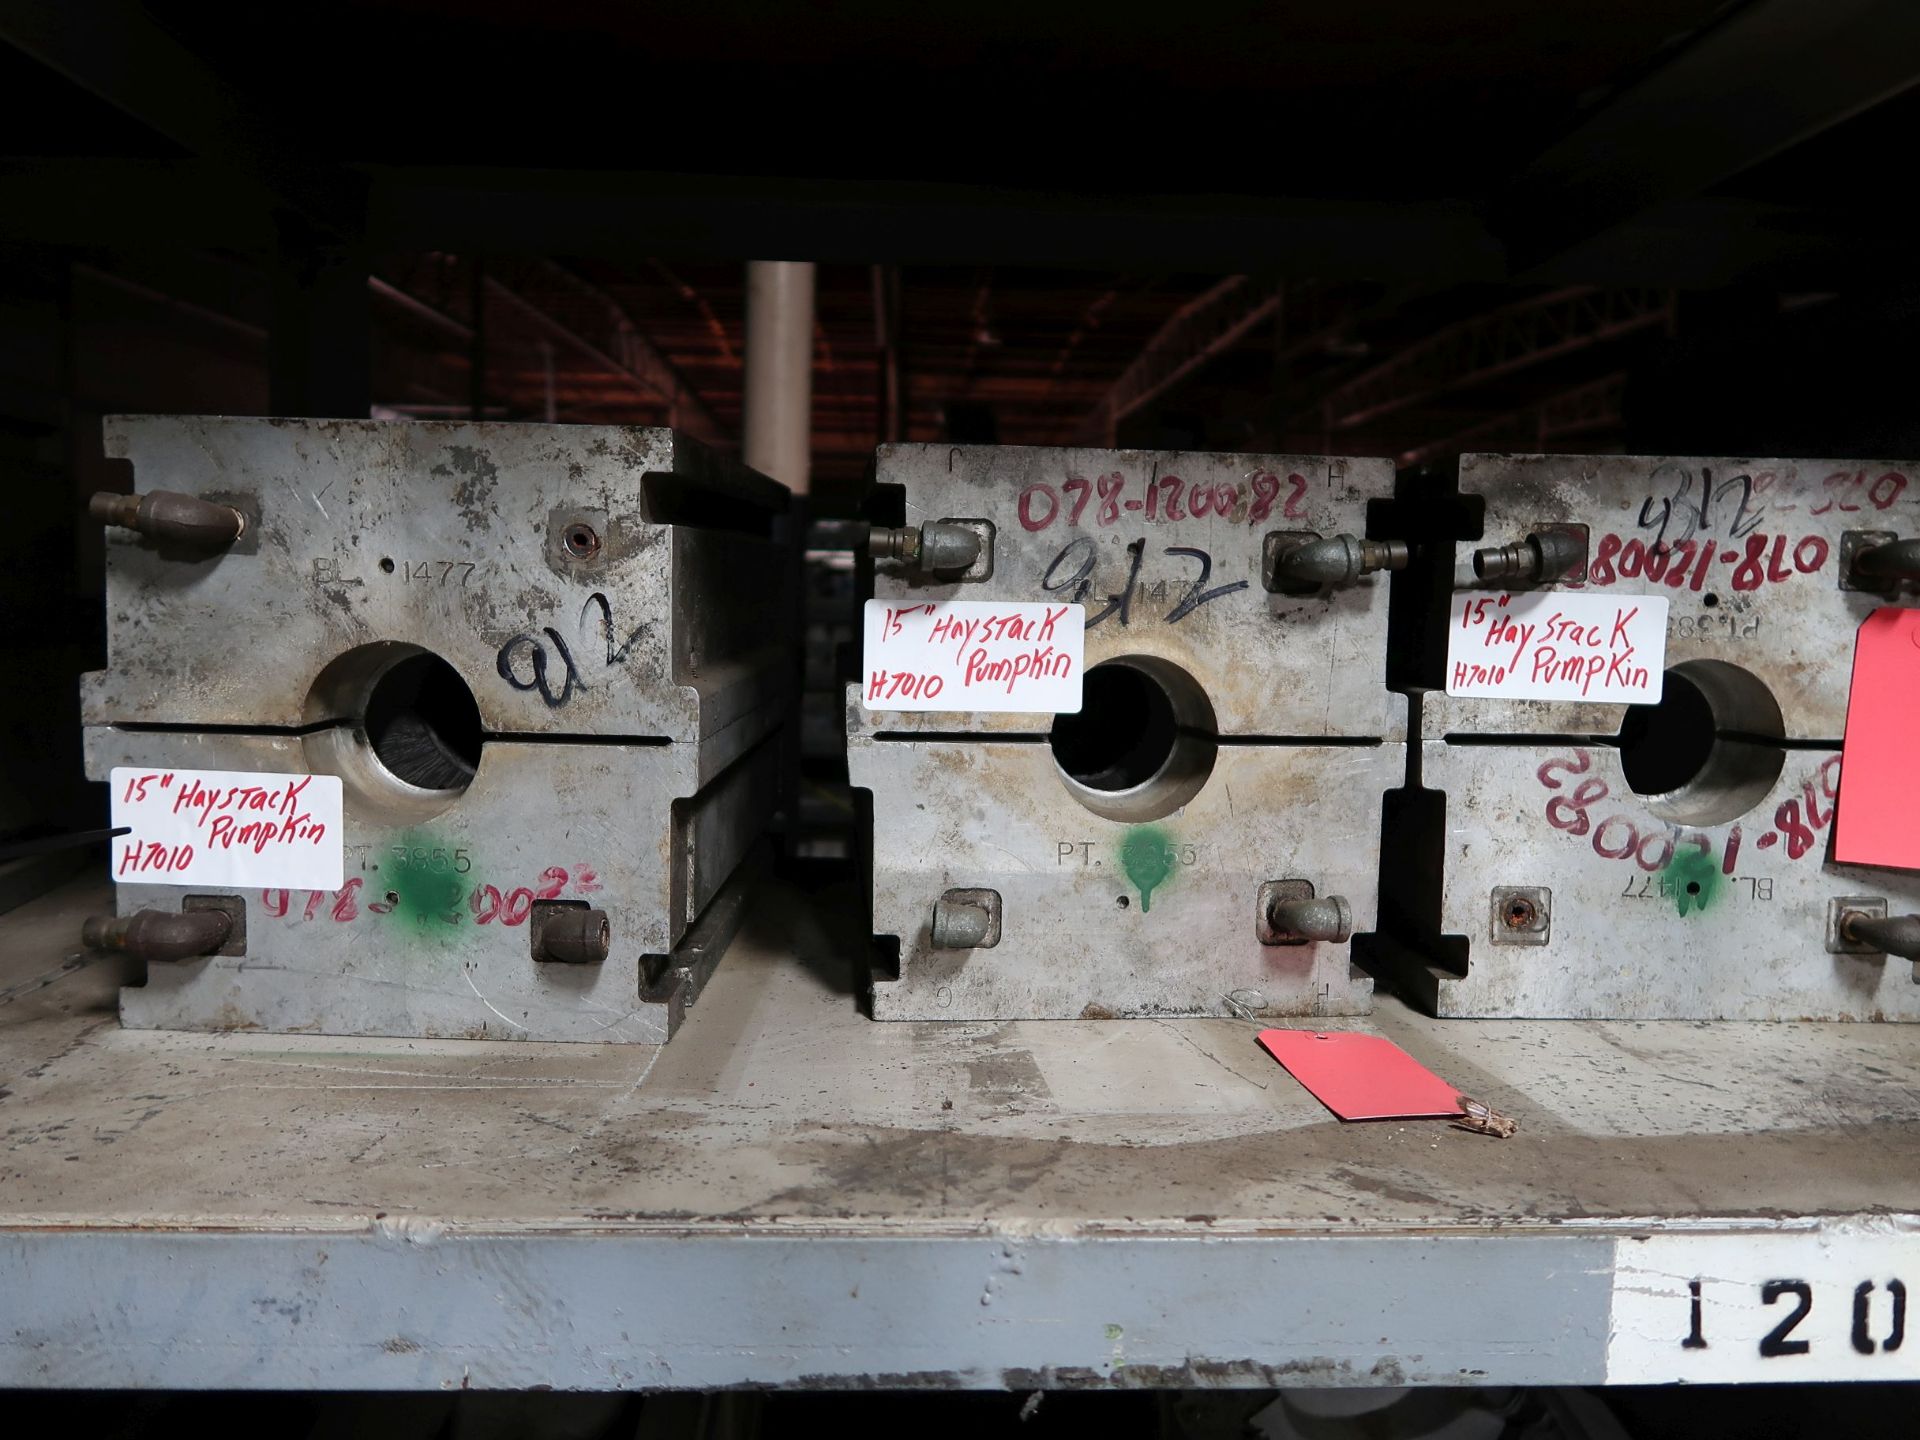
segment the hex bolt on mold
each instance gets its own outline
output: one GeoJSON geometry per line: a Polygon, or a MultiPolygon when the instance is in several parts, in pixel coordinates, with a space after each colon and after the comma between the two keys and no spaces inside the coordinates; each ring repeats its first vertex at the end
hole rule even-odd
{"type": "Polygon", "coordinates": [[[142,495],[124,495],[113,492],[96,492],[88,502],[89,517],[103,524],[121,527],[160,540],[202,549],[216,549],[230,545],[240,538],[246,527],[245,515],[232,507],[198,497],[167,491],[155,491],[142,495]]]}
{"type": "Polygon", "coordinates": [[[872,527],[869,536],[869,550],[873,559],[899,561],[911,567],[935,573],[961,572],[972,568],[980,558],[984,542],[983,534],[967,526],[946,522],[931,522],[918,527],[872,527]]]}
{"type": "Polygon", "coordinates": [[[156,962],[180,961],[204,957],[219,951],[226,943],[233,928],[233,917],[225,911],[211,909],[174,913],[143,909],[127,917],[103,916],[89,918],[83,925],[82,942],[88,949],[123,953],[141,961],[156,962]]]}
{"type": "Polygon", "coordinates": [[[1543,528],[1531,532],[1522,540],[1503,546],[1478,549],[1472,555],[1473,574],[1481,581],[1515,580],[1538,583],[1551,583],[1584,566],[1587,550],[1584,537],[1570,528],[1543,528]]]}
{"type": "Polygon", "coordinates": [[[1375,541],[1344,533],[1325,538],[1314,532],[1273,532],[1267,536],[1263,569],[1263,584],[1269,592],[1305,592],[1323,587],[1352,583],[1364,576],[1384,570],[1403,570],[1410,560],[1408,543],[1396,540],[1375,541]]]}
{"type": "Polygon", "coordinates": [[[606,960],[610,952],[610,922],[606,911],[572,905],[549,907],[538,917],[533,942],[535,959],[544,962],[579,964],[599,964],[606,960]]]}

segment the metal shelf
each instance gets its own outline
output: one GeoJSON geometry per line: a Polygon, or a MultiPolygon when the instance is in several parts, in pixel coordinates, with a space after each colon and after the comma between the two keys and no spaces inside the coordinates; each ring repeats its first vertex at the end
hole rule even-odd
{"type": "Polygon", "coordinates": [[[881,1024],[857,1014],[842,954],[798,896],[772,896],[668,1048],[125,1032],[114,1019],[111,963],[26,988],[71,957],[80,916],[105,903],[99,886],[71,886],[0,919],[0,1380],[0,1385],[359,1388],[1564,1383],[1692,1378],[1920,1377],[1920,1342],[1862,1355],[1847,1339],[1853,1275],[1920,1282],[1920,1026],[1434,1021],[1385,1001],[1371,1020],[1325,1023],[1379,1031],[1523,1127],[1503,1142],[1423,1121],[1340,1125],[1256,1047],[1256,1024],[1217,1020],[881,1024]],[[1813,1276],[1812,1352],[1782,1367],[1748,1357],[1786,1310],[1734,1299],[1771,1273],[1813,1276]],[[1707,1257],[1706,1348],[1686,1346],[1688,1256],[1707,1257]]]}

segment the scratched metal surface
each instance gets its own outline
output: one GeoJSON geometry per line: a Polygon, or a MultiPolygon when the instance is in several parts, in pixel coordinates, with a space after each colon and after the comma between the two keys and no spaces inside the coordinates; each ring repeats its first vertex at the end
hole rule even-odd
{"type": "Polygon", "coordinates": [[[451,1234],[384,1220],[354,1233],[299,1235],[0,1235],[0,1382],[16,1387],[431,1390],[1040,1389],[1596,1383],[1604,1380],[1609,1284],[1616,1242],[1611,1236],[1451,1237],[1446,1240],[1055,1236],[1042,1233],[851,1237],[774,1228],[750,1238],[696,1234],[451,1234]],[[164,1324],[155,1301],[191,1273],[191,1300],[171,1299],[164,1324]]]}
{"type": "Polygon", "coordinates": [[[709,760],[711,774],[766,729],[766,703],[778,693],[784,662],[769,653],[779,631],[763,623],[782,572],[766,540],[657,524],[645,517],[644,477],[735,470],[672,431],[605,427],[225,419],[216,417],[112,417],[105,423],[108,454],[132,459],[136,487],[218,497],[249,514],[248,531],[232,549],[210,558],[179,557],[123,530],[107,534],[108,669],[87,677],[83,691],[87,723],[295,727],[329,717],[309,710],[309,693],[319,668],[353,647],[378,640],[413,643],[441,655],[471,686],[488,732],[650,736],[695,741],[759,715],[709,760]],[[594,525],[603,547],[591,562],[567,557],[559,536],[576,518],[594,525]],[[709,591],[701,617],[676,614],[675,595],[709,591]],[[547,684],[534,684],[535,648],[546,655],[547,684]]]}
{"type": "MultiPolygon", "coordinates": [[[[1455,545],[1459,588],[1483,589],[1470,570],[1473,549],[1520,540],[1538,523],[1576,523],[1590,526],[1590,588],[1614,596],[1653,594],[1669,600],[1667,664],[1706,658],[1733,662],[1762,679],[1781,708],[1787,738],[1834,742],[1843,734],[1855,630],[1878,605],[1913,602],[1911,587],[1901,600],[1839,588],[1841,536],[1858,529],[1920,534],[1920,490],[1912,463],[1881,461],[1468,454],[1460,462],[1460,491],[1485,500],[1484,539],[1455,545]],[[1630,542],[1636,547],[1626,569],[1640,569],[1639,552],[1663,539],[1674,547],[1659,579],[1623,573],[1619,551],[1630,542]]],[[[1426,698],[1428,734],[1612,735],[1618,731],[1626,707],[1618,704],[1458,699],[1436,692],[1426,698]]]]}
{"type": "MultiPolygon", "coordinates": [[[[643,958],[672,952],[754,842],[775,802],[776,727],[789,673],[781,551],[772,538],[673,522],[675,498],[777,511],[780,487],[663,429],[112,416],[106,423],[108,453],[132,460],[135,488],[215,496],[249,515],[242,540],[214,558],[188,558],[120,530],[107,536],[108,668],[83,679],[88,776],[101,781],[119,764],[344,776],[346,884],[337,894],[206,888],[243,897],[249,909],[246,955],[158,967],[150,985],[126,994],[126,1022],[160,1027],[663,1043],[687,1000],[642,983],[643,958]],[[487,737],[472,785],[460,794],[408,787],[371,756],[362,715],[319,677],[344,655],[374,643],[417,645],[449,662],[472,692],[487,737]],[[610,914],[614,955],[599,967],[535,963],[526,916],[534,897],[589,902],[610,914]],[[569,557],[560,537],[583,522],[601,538],[597,555],[569,557]]],[[[125,885],[118,911],[179,907],[182,888],[125,885]]]]}
{"type": "Polygon", "coordinates": [[[1920,1028],[1858,1025],[1435,1021],[1387,1004],[1370,1019],[1320,1022],[1381,1032],[1522,1127],[1499,1142],[1428,1123],[1338,1124],[1256,1048],[1257,1025],[1228,1020],[882,1025],[861,1018],[851,995],[847,920],[784,895],[759,908],[672,1047],[649,1048],[125,1031],[114,1022],[112,961],[32,989],[61,964],[76,923],[101,891],[77,887],[0,919],[0,1379],[24,1385],[306,1386],[1131,1385],[1597,1382],[1602,1379],[1614,1237],[1671,1228],[1799,1226],[1801,1217],[1905,1213],[1920,1164],[1920,1028]]]}
{"type": "Polygon", "coordinates": [[[1568,742],[1465,747],[1432,741],[1423,746],[1422,783],[1446,794],[1441,930],[1469,941],[1466,975],[1423,969],[1413,979],[1423,1000],[1444,1015],[1637,1019],[1920,1020],[1920,964],[1884,955],[1833,954],[1826,948],[1832,900],[1877,897],[1896,915],[1920,908],[1920,874],[1832,863],[1829,857],[1839,757],[1834,751],[1792,750],[1774,788],[1737,821],[1711,826],[1676,825],[1653,814],[1626,783],[1616,749],[1568,742]],[[1551,891],[1549,938],[1541,945],[1505,944],[1493,901],[1495,887],[1544,887],[1551,891]]]}
{"type": "Polygon", "coordinates": [[[1367,501],[1392,493],[1387,461],[1180,452],[892,445],[878,451],[877,480],[904,487],[907,523],[982,519],[993,526],[993,571],[986,580],[943,582],[886,563],[875,566],[875,597],[886,601],[1074,601],[1088,606],[1085,665],[1143,656],[1176,665],[1204,694],[1217,735],[1242,740],[1385,737],[1386,746],[1343,748],[1250,744],[1223,746],[1198,794],[1150,825],[1102,818],[1067,791],[1044,737],[1048,715],[868,710],[858,683],[847,694],[850,779],[874,797],[874,931],[900,939],[900,977],[874,984],[875,1015],[893,1019],[1038,1018],[1232,1012],[1236,1003],[1274,1014],[1362,1014],[1371,1003],[1371,982],[1352,971],[1346,943],[1265,948],[1254,935],[1259,886],[1268,880],[1303,879],[1354,904],[1356,930],[1372,927],[1381,793],[1403,781],[1405,705],[1384,687],[1387,591],[1384,575],[1308,597],[1268,595],[1261,581],[1263,542],[1272,530],[1365,534],[1367,501]],[[998,890],[1006,907],[1000,943],[967,951],[934,950],[929,932],[934,902],[946,888],[998,890]],[[1128,844],[1178,860],[1127,875],[1128,844]],[[1025,743],[988,743],[993,735],[1029,737],[1025,743]]]}
{"type": "MultiPolygon", "coordinates": [[[[1069,449],[1003,446],[888,445],[877,451],[877,481],[905,486],[907,524],[947,519],[986,519],[994,526],[994,570],[986,581],[944,582],[882,564],[875,567],[875,597],[903,602],[1079,600],[1087,605],[1086,666],[1123,655],[1153,655],[1179,665],[1205,687],[1222,735],[1404,737],[1384,686],[1388,584],[1382,574],[1308,598],[1267,594],[1260,581],[1263,537],[1276,529],[1365,535],[1367,501],[1392,495],[1393,473],[1388,461],[1301,456],[1069,449]],[[1168,518],[1176,486],[1182,496],[1205,493],[1205,514],[1168,518]],[[1141,542],[1138,573],[1129,585],[1135,542],[1141,542]],[[1232,500],[1217,514],[1213,496],[1232,500]]],[[[955,712],[867,712],[856,685],[848,693],[852,731],[1032,731],[1033,716],[955,712]]]]}
{"type": "Polygon", "coordinates": [[[977,1019],[1232,1013],[1235,1005],[1273,1016],[1363,1014],[1372,1004],[1372,983],[1351,964],[1349,943],[1266,946],[1257,939],[1259,888],[1267,880],[1308,879],[1318,895],[1348,898],[1356,932],[1374,929],[1382,793],[1404,781],[1405,746],[1223,746],[1200,793],[1171,815],[1150,824],[1131,824],[1095,815],[1068,792],[1046,744],[855,739],[848,746],[851,783],[874,794],[874,929],[900,939],[899,979],[874,981],[873,1012],[882,1019],[977,1019]],[[934,948],[930,931],[935,900],[954,887],[995,889],[1003,903],[1000,940],[992,947],[952,950],[934,948]]]}
{"type": "MultiPolygon", "coordinates": [[[[145,984],[123,991],[120,1014],[127,1025],[150,1028],[664,1043],[680,1017],[684,996],[648,993],[642,961],[671,952],[723,885],[772,802],[774,751],[765,744],[685,805],[679,824],[654,823],[642,839],[640,816],[666,817],[675,800],[697,789],[690,746],[573,746],[497,741],[485,750],[473,783],[454,808],[427,826],[395,829],[346,809],[346,882],[338,892],[210,889],[240,895],[248,907],[245,955],[150,965],[145,984]],[[586,902],[608,913],[612,942],[610,957],[598,966],[533,962],[528,919],[534,897],[586,902]],[[554,794],[593,796],[593,804],[555,808],[554,794]]],[[[297,738],[94,729],[87,734],[89,763],[102,775],[114,765],[304,773],[310,766],[297,738]]],[[[195,887],[125,884],[116,887],[120,914],[147,907],[173,911],[195,887]]]]}

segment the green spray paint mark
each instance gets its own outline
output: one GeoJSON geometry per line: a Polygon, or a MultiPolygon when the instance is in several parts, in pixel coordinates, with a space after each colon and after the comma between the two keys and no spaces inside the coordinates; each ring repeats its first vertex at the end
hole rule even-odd
{"type": "Polygon", "coordinates": [[[395,835],[379,852],[379,872],[369,877],[369,888],[379,902],[390,907],[390,921],[423,938],[449,940],[459,934],[467,918],[465,910],[474,858],[466,847],[448,843],[447,838],[427,831],[410,831],[395,835]]]}
{"type": "Polygon", "coordinates": [[[1674,899],[1679,916],[1684,917],[1691,912],[1704,912],[1715,898],[1722,883],[1722,877],[1714,856],[1708,851],[1695,847],[1690,847],[1677,853],[1661,873],[1661,887],[1664,894],[1674,899]]]}
{"type": "Polygon", "coordinates": [[[1120,847],[1121,864],[1130,881],[1140,892],[1142,913],[1150,911],[1152,893],[1172,876],[1175,862],[1175,850],[1169,836],[1157,826],[1143,825],[1129,830],[1120,847]]]}

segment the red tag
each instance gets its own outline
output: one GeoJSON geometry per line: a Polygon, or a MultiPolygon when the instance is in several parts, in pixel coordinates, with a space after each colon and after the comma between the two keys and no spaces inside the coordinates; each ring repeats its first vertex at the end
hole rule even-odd
{"type": "Polygon", "coordinates": [[[1915,718],[1920,709],[1920,609],[1885,607],[1873,611],[1858,631],[1843,749],[1834,854],[1839,863],[1920,869],[1920,727],[1915,718]]]}
{"type": "Polygon", "coordinates": [[[1397,1045],[1383,1037],[1366,1033],[1275,1029],[1262,1032],[1258,1041],[1311,1093],[1342,1120],[1452,1116],[1462,1113],[1457,1089],[1421,1065],[1397,1045]]]}

